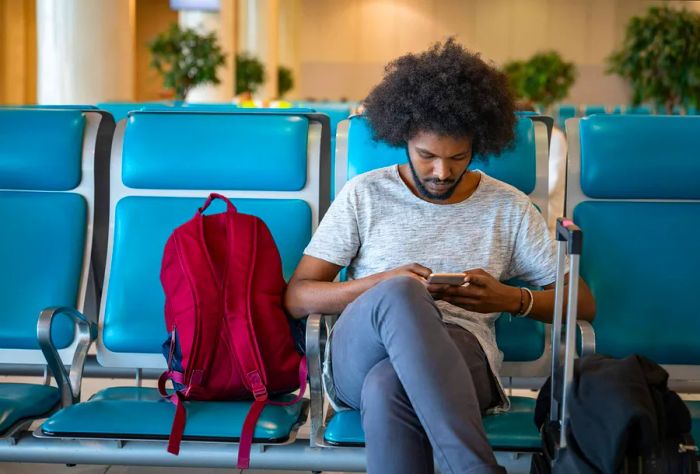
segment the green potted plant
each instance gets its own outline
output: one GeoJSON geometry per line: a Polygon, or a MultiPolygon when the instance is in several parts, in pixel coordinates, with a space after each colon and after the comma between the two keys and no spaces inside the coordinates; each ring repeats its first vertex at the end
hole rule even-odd
{"type": "Polygon", "coordinates": [[[264,81],[265,77],[265,68],[262,62],[253,56],[247,53],[240,53],[236,55],[236,66],[235,70],[236,74],[235,94],[239,95],[243,94],[248,95],[252,95],[264,81]]]}
{"type": "Polygon", "coordinates": [[[503,69],[507,76],[514,94],[522,99],[526,99],[545,108],[566,97],[576,78],[576,68],[574,64],[563,60],[561,56],[555,51],[539,52],[526,61],[511,61],[505,64],[503,69]]]}
{"type": "Polygon", "coordinates": [[[608,72],[618,74],[630,83],[632,90],[632,101],[634,105],[647,102],[663,105],[667,113],[671,113],[676,105],[683,105],[694,108],[700,105],[700,14],[695,12],[664,7],[651,7],[644,16],[632,18],[627,25],[626,34],[622,47],[608,58],[609,67],[608,72]]]}
{"type": "Polygon", "coordinates": [[[218,43],[215,33],[201,34],[194,29],[182,28],[177,24],[172,24],[168,30],[156,36],[148,45],[152,56],[150,65],[154,68],[163,76],[164,86],[174,90],[176,100],[184,100],[189,90],[198,85],[209,83],[217,84],[221,83],[216,74],[218,68],[225,64],[225,57],[218,43]]]}
{"type": "Polygon", "coordinates": [[[278,98],[282,99],[284,95],[291,90],[294,86],[293,72],[290,68],[283,66],[278,66],[278,98]]]}

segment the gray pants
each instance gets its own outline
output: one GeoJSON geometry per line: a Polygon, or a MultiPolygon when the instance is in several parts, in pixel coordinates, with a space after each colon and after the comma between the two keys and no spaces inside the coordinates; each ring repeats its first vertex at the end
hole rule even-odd
{"type": "Polygon", "coordinates": [[[442,473],[505,473],[504,469],[498,466],[483,429],[481,412],[497,402],[498,393],[484,354],[474,336],[461,328],[444,324],[431,296],[419,282],[407,277],[400,277],[382,282],[363,294],[345,309],[333,330],[331,350],[334,383],[339,397],[346,404],[361,411],[366,443],[368,474],[433,473],[433,452],[442,473]]]}

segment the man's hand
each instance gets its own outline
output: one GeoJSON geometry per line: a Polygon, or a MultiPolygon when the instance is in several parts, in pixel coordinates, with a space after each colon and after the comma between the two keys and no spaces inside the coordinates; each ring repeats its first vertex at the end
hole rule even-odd
{"type": "Polygon", "coordinates": [[[415,279],[426,285],[427,279],[432,272],[432,270],[417,263],[412,263],[410,264],[404,265],[388,271],[380,273],[381,280],[402,276],[407,276],[415,279]]]}
{"type": "Polygon", "coordinates": [[[502,283],[482,269],[465,271],[465,284],[461,286],[443,285],[428,285],[428,289],[435,299],[440,299],[470,311],[481,313],[488,313],[507,312],[516,313],[520,307],[520,289],[502,283]]]}

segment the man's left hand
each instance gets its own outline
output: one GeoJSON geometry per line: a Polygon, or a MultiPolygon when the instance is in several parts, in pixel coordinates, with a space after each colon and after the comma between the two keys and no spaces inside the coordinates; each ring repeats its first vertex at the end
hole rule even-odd
{"type": "Polygon", "coordinates": [[[483,269],[465,270],[465,282],[462,286],[446,285],[428,285],[428,289],[435,299],[443,300],[466,310],[481,313],[490,313],[507,312],[516,313],[520,308],[520,289],[503,284],[483,269]]]}

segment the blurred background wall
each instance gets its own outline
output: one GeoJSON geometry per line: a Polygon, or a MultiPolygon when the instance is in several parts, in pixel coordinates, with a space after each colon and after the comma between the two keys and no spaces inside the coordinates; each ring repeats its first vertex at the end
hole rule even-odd
{"type": "MultiPolygon", "coordinates": [[[[596,0],[222,0],[216,29],[227,53],[224,82],[215,96],[219,100],[233,97],[233,52],[254,52],[268,67],[268,79],[258,93],[270,99],[275,95],[277,76],[269,73],[282,64],[292,70],[295,84],[287,99],[361,100],[381,77],[384,65],[399,55],[423,50],[434,42],[454,34],[466,46],[499,65],[514,59],[524,59],[539,51],[553,49],[578,67],[578,77],[565,101],[577,103],[626,103],[630,97],[626,85],[618,77],[605,74],[605,58],[621,44],[627,20],[654,5],[671,5],[700,11],[700,1],[596,0]]],[[[171,10],[169,0],[0,0],[0,103],[11,104],[56,101],[69,94],[72,103],[80,99],[90,102],[117,100],[145,101],[162,99],[168,95],[158,74],[149,65],[151,56],[146,43],[173,23],[192,25],[196,17],[171,10]]]]}

